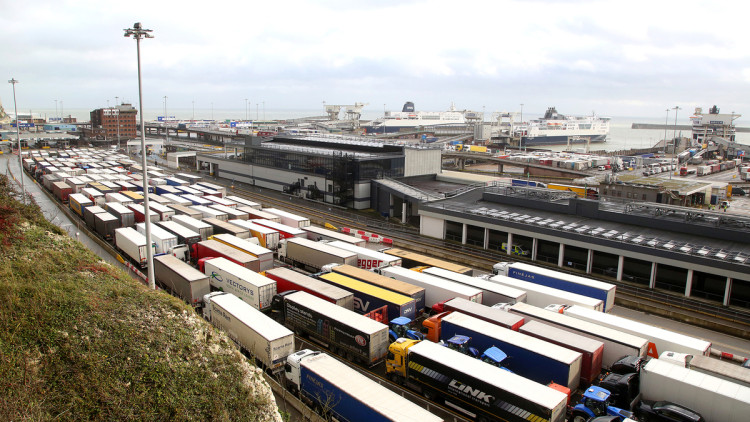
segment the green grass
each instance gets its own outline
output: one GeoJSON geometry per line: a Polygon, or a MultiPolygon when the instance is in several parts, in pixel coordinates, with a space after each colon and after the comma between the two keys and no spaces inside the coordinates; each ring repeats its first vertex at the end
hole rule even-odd
{"type": "Polygon", "coordinates": [[[23,205],[14,199],[6,178],[0,179],[0,344],[0,416],[5,420],[280,420],[273,397],[261,376],[245,359],[228,339],[199,317],[189,306],[166,294],[152,291],[105,262],[44,219],[36,205],[23,205]]]}

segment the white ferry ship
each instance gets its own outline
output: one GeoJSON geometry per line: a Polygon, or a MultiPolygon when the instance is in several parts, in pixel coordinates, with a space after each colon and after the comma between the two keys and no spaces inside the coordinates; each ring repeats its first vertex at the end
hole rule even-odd
{"type": "Polygon", "coordinates": [[[378,134],[391,133],[410,130],[411,129],[415,130],[421,126],[463,125],[467,123],[466,119],[468,114],[478,114],[474,112],[462,111],[457,110],[452,103],[450,110],[443,112],[433,112],[415,111],[414,103],[409,101],[405,103],[401,112],[387,111],[383,117],[374,120],[367,124],[362,126],[367,134],[378,134]]]}
{"type": "Polygon", "coordinates": [[[554,107],[549,107],[543,118],[532,120],[527,123],[522,123],[514,127],[515,135],[521,137],[521,146],[562,145],[573,144],[598,143],[605,142],[610,130],[610,117],[599,117],[595,115],[580,117],[560,114],[554,107]]]}

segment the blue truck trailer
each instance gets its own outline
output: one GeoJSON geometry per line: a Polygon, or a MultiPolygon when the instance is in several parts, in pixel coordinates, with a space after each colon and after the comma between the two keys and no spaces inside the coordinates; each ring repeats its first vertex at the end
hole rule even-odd
{"type": "Polygon", "coordinates": [[[288,356],[285,368],[285,376],[291,389],[298,392],[303,401],[322,411],[325,417],[331,416],[335,420],[353,422],[365,421],[372,422],[409,422],[413,421],[428,422],[439,422],[444,420],[419,406],[326,354],[305,349],[288,356]]]}
{"type": "Polygon", "coordinates": [[[497,347],[511,357],[506,367],[515,373],[519,375],[540,383],[547,384],[551,381],[574,390],[579,386],[582,357],[581,353],[573,351],[539,339],[457,312],[454,312],[442,318],[440,334],[440,339],[446,341],[456,335],[463,335],[471,337],[471,345],[480,350],[485,350],[493,346],[497,347]]]}
{"type": "Polygon", "coordinates": [[[318,275],[319,279],[325,282],[353,293],[354,297],[354,311],[362,314],[366,314],[374,310],[383,306],[387,306],[388,319],[392,320],[399,317],[406,317],[414,321],[416,316],[417,306],[414,298],[390,291],[338,273],[331,272],[318,275]]]}
{"type": "Polygon", "coordinates": [[[601,300],[604,304],[604,312],[610,312],[614,305],[616,289],[616,285],[600,281],[519,262],[501,262],[493,266],[493,274],[503,275],[525,281],[601,300]]]}

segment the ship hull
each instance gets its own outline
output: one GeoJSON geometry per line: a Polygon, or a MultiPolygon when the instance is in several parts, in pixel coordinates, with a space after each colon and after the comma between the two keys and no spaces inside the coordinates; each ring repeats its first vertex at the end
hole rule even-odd
{"type": "MultiPolygon", "coordinates": [[[[530,147],[530,146],[551,145],[567,145],[568,143],[569,136],[548,136],[530,137],[522,136],[520,145],[530,147]]],[[[586,144],[588,136],[584,137],[574,136],[576,137],[570,137],[570,145],[586,144]]],[[[591,143],[601,143],[606,142],[607,135],[591,135],[591,143]]]]}

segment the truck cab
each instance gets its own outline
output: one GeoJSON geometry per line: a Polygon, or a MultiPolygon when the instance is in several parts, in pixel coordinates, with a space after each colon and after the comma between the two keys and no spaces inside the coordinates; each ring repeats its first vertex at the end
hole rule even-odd
{"type": "Polygon", "coordinates": [[[403,338],[399,338],[394,342],[389,345],[386,361],[386,377],[400,384],[406,379],[406,362],[408,354],[408,349],[419,342],[418,340],[412,340],[403,338]]]}
{"type": "Polygon", "coordinates": [[[584,393],[581,402],[573,408],[571,422],[585,422],[594,417],[610,415],[619,417],[621,421],[632,419],[633,415],[630,411],[612,406],[611,399],[611,393],[607,390],[598,386],[590,386],[584,393]]]}
{"type": "Polygon", "coordinates": [[[493,274],[496,275],[503,275],[507,276],[508,270],[508,265],[512,264],[509,262],[500,262],[493,265],[493,274]]]}
{"type": "Polygon", "coordinates": [[[212,307],[210,305],[212,298],[217,296],[227,294],[227,293],[220,291],[216,291],[207,294],[203,296],[203,315],[206,320],[211,321],[211,311],[212,307]]]}
{"type": "Polygon", "coordinates": [[[285,379],[287,380],[288,387],[294,392],[300,391],[301,379],[301,372],[300,365],[303,360],[310,357],[320,354],[321,352],[309,350],[310,349],[303,349],[287,357],[287,361],[284,366],[285,379]]]}
{"type": "Polygon", "coordinates": [[[436,343],[440,340],[440,332],[441,322],[442,318],[443,318],[451,313],[450,311],[446,312],[443,312],[433,316],[423,321],[423,333],[425,333],[426,339],[436,343]]]}

